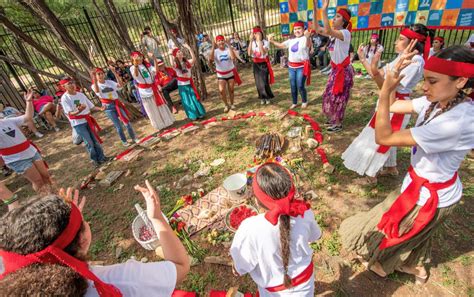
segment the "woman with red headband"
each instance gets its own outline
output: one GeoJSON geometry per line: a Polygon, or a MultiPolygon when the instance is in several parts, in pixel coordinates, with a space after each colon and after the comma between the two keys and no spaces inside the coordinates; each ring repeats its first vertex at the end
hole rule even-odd
{"type": "Polygon", "coordinates": [[[261,104],[270,104],[270,100],[274,97],[270,85],[274,83],[274,74],[271,65],[268,53],[269,49],[269,42],[265,38],[264,33],[260,26],[253,27],[253,29],[249,39],[251,44],[248,48],[248,54],[253,60],[253,71],[254,77],[259,99],[261,100],[261,104]]]}
{"type": "Polygon", "coordinates": [[[273,36],[269,36],[269,41],[278,48],[283,49],[288,49],[289,54],[288,57],[288,68],[292,99],[292,104],[289,109],[293,109],[297,107],[298,99],[298,91],[302,98],[302,108],[306,108],[308,103],[307,100],[307,92],[305,86],[310,84],[311,72],[311,65],[309,56],[309,52],[312,46],[311,34],[309,30],[305,30],[305,24],[301,21],[296,21],[293,26],[293,31],[294,37],[287,40],[282,43],[273,40],[273,36]]]}
{"type": "MultiPolygon", "coordinates": [[[[376,174],[395,176],[399,174],[397,168],[397,148],[384,145],[378,145],[375,141],[375,128],[376,116],[374,115],[370,121],[364,128],[342,155],[345,167],[365,176],[355,182],[359,184],[373,184],[377,182],[376,174]]],[[[382,53],[376,52],[370,65],[366,59],[361,58],[362,63],[379,87],[383,84],[384,76],[387,70],[392,69],[398,62],[400,58],[408,48],[410,41],[415,40],[417,52],[424,49],[424,42],[428,33],[428,29],[423,24],[416,24],[409,28],[403,29],[395,43],[395,50],[399,55],[396,59],[380,69],[378,69],[378,64],[382,53]]],[[[411,61],[407,61],[408,66],[401,70],[401,75],[404,76],[393,95],[392,102],[396,100],[409,100],[412,89],[423,79],[423,73],[424,59],[419,53],[412,57],[411,61]]],[[[392,116],[392,126],[394,130],[404,129],[410,119],[411,114],[398,114],[392,116]]]]}
{"type": "Polygon", "coordinates": [[[191,59],[187,60],[182,52],[179,48],[175,48],[172,53],[174,59],[173,64],[173,68],[177,74],[178,86],[179,95],[180,95],[183,107],[188,118],[194,121],[199,118],[204,118],[206,112],[203,106],[199,100],[200,98],[192,77],[191,70],[197,60],[188,44],[182,45],[191,53],[191,59]]]}
{"type": "Polygon", "coordinates": [[[295,198],[296,191],[290,172],[278,163],[265,163],[257,169],[252,182],[253,192],[256,198],[256,203],[264,213],[248,218],[242,222],[235,234],[230,251],[234,264],[235,271],[240,275],[249,274],[258,287],[258,292],[261,297],[268,296],[287,296],[310,297],[314,296],[314,280],[312,256],[313,251],[308,243],[318,240],[321,236],[321,231],[308,204],[304,201],[295,198]]]}
{"type": "Polygon", "coordinates": [[[445,45],[444,38],[440,36],[436,36],[438,37],[434,37],[433,41],[432,46],[429,51],[429,57],[430,57],[437,53],[444,48],[444,43],[445,45]]]}
{"type": "Polygon", "coordinates": [[[90,158],[96,167],[112,159],[105,156],[101,145],[102,141],[98,134],[101,129],[96,120],[91,115],[91,111],[101,111],[105,110],[96,106],[81,92],[76,90],[76,85],[73,79],[67,78],[60,81],[60,83],[66,91],[61,98],[61,105],[70,122],[72,127],[85,143],[90,158]]]}
{"type": "Polygon", "coordinates": [[[93,83],[91,88],[101,101],[105,112],[107,116],[112,122],[118,133],[123,145],[127,147],[130,145],[127,140],[123,131],[122,122],[126,128],[129,135],[130,139],[136,143],[139,141],[136,137],[129,118],[129,114],[124,104],[120,101],[118,92],[123,86],[122,78],[117,73],[114,67],[110,68],[115,77],[117,82],[105,79],[105,74],[102,68],[96,68],[91,73],[93,83]]]}
{"type": "Polygon", "coordinates": [[[46,163],[43,161],[39,151],[34,144],[25,137],[20,127],[27,122],[33,120],[33,90],[29,90],[25,96],[26,106],[25,115],[14,117],[0,119],[0,154],[6,166],[19,175],[22,175],[32,183],[32,187],[36,191],[44,190],[49,191],[48,187],[52,184],[52,181],[46,163]]]}
{"type": "Polygon", "coordinates": [[[172,125],[175,120],[174,117],[160,93],[154,79],[156,72],[155,67],[146,62],[140,52],[132,52],[131,57],[133,65],[130,67],[130,71],[136,83],[141,100],[141,101],[152,126],[156,129],[160,130],[172,125]]]}
{"type": "MultiPolygon", "coordinates": [[[[377,52],[383,53],[381,52],[385,51],[383,46],[380,42],[380,38],[378,34],[374,33],[373,33],[367,45],[363,44],[362,43],[359,47],[358,54],[360,60],[363,61],[367,61],[367,62],[370,66],[374,56],[377,52]]],[[[364,78],[371,78],[370,74],[366,74],[368,75],[364,78]]]]}
{"type": "Polygon", "coordinates": [[[4,270],[0,276],[0,285],[4,296],[104,296],[108,297],[131,296],[171,296],[175,288],[185,277],[189,270],[189,259],[185,249],[161,213],[159,198],[151,185],[146,181],[146,188],[138,186],[134,187],[144,195],[147,206],[147,214],[159,238],[165,257],[165,261],[144,263],[133,260],[113,265],[101,266],[89,265],[86,260],[92,237],[90,225],[84,220],[82,213],[85,202],[85,196],[79,203],[79,192],[70,188],[66,192],[61,188],[59,196],[53,195],[34,199],[27,204],[14,209],[0,219],[0,256],[3,261],[4,270]]]}
{"type": "MultiPolygon", "coordinates": [[[[380,95],[375,126],[376,140],[378,144],[382,145],[411,147],[411,165],[403,181],[400,191],[394,191],[382,202],[367,212],[357,214],[343,221],[339,230],[343,245],[348,250],[356,252],[367,267],[382,277],[386,276],[396,270],[415,275],[418,281],[425,282],[428,276],[423,264],[430,261],[431,242],[435,233],[458,204],[462,196],[462,185],[457,173],[462,161],[474,146],[474,106],[463,90],[474,87],[474,53],[459,45],[444,49],[429,59],[424,68],[425,79],[423,89],[425,96],[411,100],[398,100],[391,104],[391,96],[403,78],[400,74],[405,62],[410,60],[413,54],[402,55],[396,65],[386,72],[386,77],[380,95]],[[415,113],[419,115],[413,128],[396,131],[391,126],[390,113],[415,113]]],[[[412,40],[408,48],[413,49],[416,41],[412,40]]]]}
{"type": "Polygon", "coordinates": [[[225,39],[223,35],[218,35],[213,42],[209,59],[210,63],[215,62],[219,91],[221,99],[225,105],[224,112],[227,112],[231,109],[236,109],[234,102],[234,87],[235,83],[239,86],[242,82],[236,68],[234,62],[237,58],[233,47],[225,39]],[[229,102],[227,99],[227,92],[229,96],[229,102]]]}
{"type": "MultiPolygon", "coordinates": [[[[329,0],[323,0],[322,8],[322,15],[324,27],[322,29],[316,19],[313,23],[313,28],[316,32],[331,37],[327,46],[330,55],[332,68],[326,88],[323,94],[323,112],[327,118],[326,126],[328,126],[327,131],[332,133],[341,131],[346,107],[350,97],[350,91],[353,85],[354,70],[351,64],[351,59],[349,54],[351,43],[351,32],[352,28],[351,17],[351,13],[347,8],[342,8],[337,11],[332,21],[332,28],[329,22],[328,13],[329,0]]],[[[316,16],[318,1],[313,0],[316,16]]]]}

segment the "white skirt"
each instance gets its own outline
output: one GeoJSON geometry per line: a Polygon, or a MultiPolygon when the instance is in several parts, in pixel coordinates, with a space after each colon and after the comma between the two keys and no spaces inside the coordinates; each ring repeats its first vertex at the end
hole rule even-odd
{"type": "MultiPolygon", "coordinates": [[[[396,147],[391,147],[389,151],[384,154],[376,152],[380,146],[375,143],[375,130],[371,127],[368,124],[354,140],[341,156],[344,161],[345,167],[356,172],[360,175],[366,175],[371,177],[375,177],[377,173],[387,162],[387,166],[396,166],[396,147]],[[388,163],[389,158],[390,156],[390,160],[388,163]]],[[[410,114],[405,114],[402,124],[401,129],[405,128],[409,121],[411,116],[410,114]]]]}
{"type": "Polygon", "coordinates": [[[175,119],[173,115],[166,104],[158,106],[156,105],[155,100],[153,96],[149,97],[142,97],[142,103],[152,126],[156,129],[159,130],[166,128],[174,123],[175,119]]]}

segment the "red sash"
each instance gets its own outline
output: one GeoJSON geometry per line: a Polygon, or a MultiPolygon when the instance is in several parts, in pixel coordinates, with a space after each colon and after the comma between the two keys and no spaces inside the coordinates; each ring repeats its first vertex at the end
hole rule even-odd
{"type": "Polygon", "coordinates": [[[129,113],[124,104],[118,99],[111,99],[101,98],[101,102],[104,104],[114,104],[119,117],[124,124],[127,125],[129,122],[129,117],[130,119],[129,113]]]}
{"type": "Polygon", "coordinates": [[[102,139],[99,137],[98,132],[102,130],[95,119],[90,114],[82,115],[70,115],[71,114],[68,115],[69,119],[73,119],[77,120],[81,119],[85,119],[94,136],[95,136],[99,143],[103,143],[102,139]]]}
{"type": "Polygon", "coordinates": [[[398,197],[387,212],[385,212],[377,226],[379,230],[383,232],[386,236],[382,241],[379,247],[380,250],[399,244],[406,241],[416,235],[426,227],[434,217],[437,211],[439,198],[437,191],[448,187],[452,185],[456,182],[458,176],[457,171],[450,180],[439,183],[431,183],[426,179],[417,175],[411,165],[408,171],[412,180],[406,189],[398,197]],[[406,233],[399,237],[399,225],[403,219],[415,206],[419,198],[422,186],[426,187],[430,193],[430,197],[421,208],[417,216],[411,229],[406,233]]]}
{"type": "Polygon", "coordinates": [[[192,78],[193,77],[182,77],[178,76],[176,77],[178,81],[185,82],[189,81],[194,91],[196,97],[200,102],[200,97],[196,87],[192,78]]]}
{"type": "MultiPolygon", "coordinates": [[[[291,287],[295,287],[306,282],[313,276],[313,272],[314,268],[313,262],[311,262],[308,266],[308,267],[304,269],[301,273],[292,279],[291,280],[291,287]]],[[[287,289],[283,284],[278,286],[270,287],[266,288],[267,291],[272,292],[277,292],[286,290],[287,289]]]]}
{"type": "Polygon", "coordinates": [[[237,85],[241,85],[242,83],[242,81],[236,68],[235,67],[231,70],[223,72],[216,70],[217,73],[221,75],[226,75],[232,72],[233,72],[234,79],[237,85]]]}
{"type": "Polygon", "coordinates": [[[165,102],[161,96],[156,85],[156,84],[137,83],[136,85],[138,88],[145,89],[152,88],[153,93],[155,100],[156,105],[159,106],[160,106],[166,103],[165,102]]]}
{"type": "Polygon", "coordinates": [[[335,63],[331,61],[331,65],[333,69],[336,69],[335,79],[333,87],[333,95],[337,95],[342,93],[344,88],[344,70],[350,63],[350,56],[347,56],[344,61],[339,64],[335,64],[335,63]]]}
{"type": "MultiPolygon", "coordinates": [[[[399,131],[401,128],[405,115],[403,114],[399,114],[395,113],[392,117],[390,123],[391,123],[392,131],[399,131]]],[[[378,153],[384,154],[388,152],[390,148],[390,146],[382,145],[380,145],[377,150],[378,153]]],[[[405,100],[405,97],[407,97],[411,94],[406,94],[398,93],[398,91],[395,95],[398,100],[405,100]]],[[[376,117],[376,112],[369,123],[369,126],[375,129],[376,117]]]]}
{"type": "Polygon", "coordinates": [[[255,63],[266,63],[269,72],[270,80],[270,84],[272,84],[275,82],[274,77],[274,73],[268,55],[267,56],[265,59],[259,58],[255,58],[254,56],[253,61],[255,63]]]}
{"type": "Polygon", "coordinates": [[[311,66],[310,61],[309,59],[302,62],[288,62],[288,66],[292,68],[297,68],[304,67],[303,71],[303,75],[307,76],[306,77],[306,85],[310,85],[311,81],[311,66]]]}
{"type": "MultiPolygon", "coordinates": [[[[26,150],[31,146],[29,145],[33,146],[41,155],[41,152],[37,145],[33,142],[29,140],[27,140],[22,143],[15,145],[11,147],[3,148],[0,149],[0,155],[4,155],[4,156],[16,154],[22,152],[26,150]]],[[[47,162],[43,160],[45,167],[49,169],[47,162]]]]}

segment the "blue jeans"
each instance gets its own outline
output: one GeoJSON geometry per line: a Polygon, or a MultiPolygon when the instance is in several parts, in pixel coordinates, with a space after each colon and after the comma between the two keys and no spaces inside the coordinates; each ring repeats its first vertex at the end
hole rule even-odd
{"type": "Polygon", "coordinates": [[[90,157],[90,159],[97,163],[104,162],[105,160],[105,156],[103,152],[102,148],[100,144],[93,134],[90,128],[87,123],[77,125],[73,127],[77,133],[77,134],[81,136],[86,145],[86,148],[89,153],[90,157]]]}
{"type": "MultiPolygon", "coordinates": [[[[127,142],[127,140],[124,133],[122,125],[123,124],[120,119],[118,115],[117,111],[114,106],[112,109],[106,109],[105,112],[107,116],[113,123],[113,124],[117,131],[122,142],[127,142]]],[[[130,122],[125,126],[126,128],[129,136],[133,141],[136,137],[135,134],[130,122]]],[[[122,113],[126,116],[124,111],[121,108],[122,113]]]]}
{"type": "Polygon", "coordinates": [[[307,102],[307,92],[305,86],[306,76],[303,75],[303,67],[299,67],[301,68],[288,68],[289,72],[290,85],[291,89],[292,100],[293,104],[297,104],[298,100],[298,90],[301,95],[303,104],[307,102]]]}

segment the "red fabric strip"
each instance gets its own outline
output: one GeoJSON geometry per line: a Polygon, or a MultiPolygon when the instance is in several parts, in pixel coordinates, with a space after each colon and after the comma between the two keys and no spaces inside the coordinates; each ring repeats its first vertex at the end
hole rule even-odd
{"type": "Polygon", "coordinates": [[[242,81],[238,72],[236,68],[234,67],[233,69],[228,71],[224,71],[224,72],[216,70],[216,74],[217,73],[221,75],[226,75],[232,72],[234,77],[234,80],[237,85],[241,85],[242,83],[242,81]]]}
{"type": "Polygon", "coordinates": [[[68,116],[70,119],[74,119],[78,120],[79,119],[84,119],[86,120],[89,127],[99,143],[103,143],[102,139],[99,137],[98,132],[102,130],[95,119],[90,114],[82,115],[73,115],[69,114],[68,116]]]}
{"type": "Polygon", "coordinates": [[[141,83],[137,83],[136,85],[138,88],[145,89],[151,88],[152,90],[156,105],[159,106],[166,104],[165,100],[164,100],[159,92],[157,85],[153,83],[151,84],[141,83]]]}
{"type": "MultiPolygon", "coordinates": [[[[312,278],[313,274],[314,267],[313,262],[311,262],[306,269],[302,271],[302,272],[292,279],[291,280],[291,287],[295,287],[306,282],[312,278]]],[[[272,292],[278,292],[283,291],[288,289],[282,283],[282,285],[266,288],[267,291],[272,292]]]]}
{"type": "Polygon", "coordinates": [[[111,99],[101,98],[101,102],[104,104],[114,104],[116,110],[118,115],[122,122],[126,125],[129,123],[129,117],[130,119],[129,113],[124,104],[118,99],[111,99]],[[122,111],[123,109],[123,113],[122,111]]]}
{"type": "Polygon", "coordinates": [[[274,74],[270,61],[268,54],[267,57],[265,59],[257,58],[253,58],[253,62],[256,63],[266,63],[269,73],[270,80],[270,84],[272,84],[275,82],[274,75],[274,74]]]}
{"type": "Polygon", "coordinates": [[[344,70],[350,63],[350,56],[347,56],[344,61],[339,64],[335,64],[335,63],[331,61],[331,65],[333,69],[336,69],[335,78],[333,89],[333,93],[334,95],[338,95],[342,93],[344,89],[344,70]]]}
{"type": "Polygon", "coordinates": [[[178,81],[185,82],[189,81],[193,90],[198,101],[200,101],[200,97],[196,87],[192,78],[193,77],[181,77],[177,76],[176,78],[178,81]]]}

